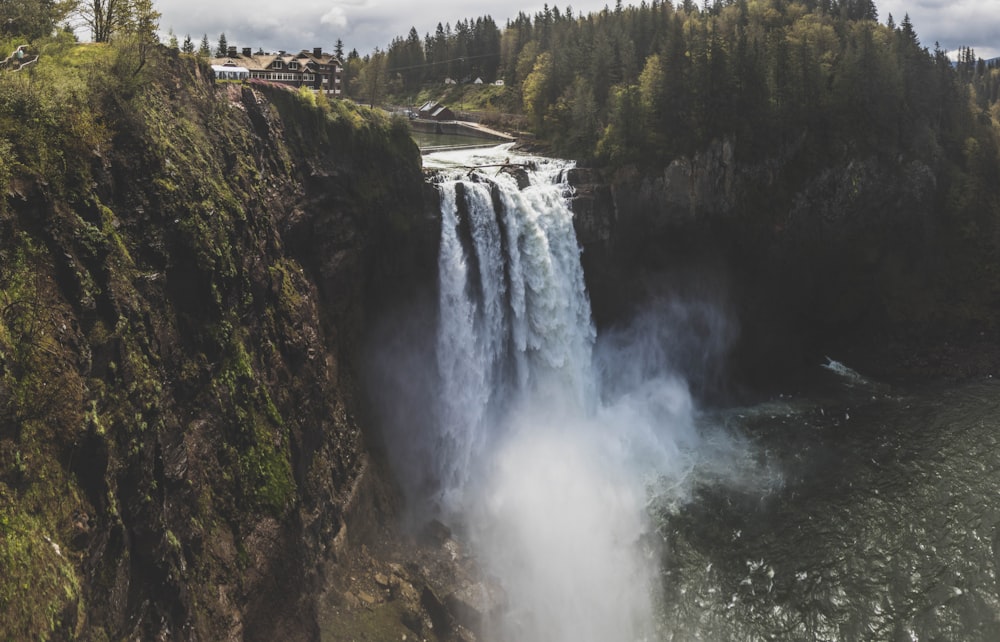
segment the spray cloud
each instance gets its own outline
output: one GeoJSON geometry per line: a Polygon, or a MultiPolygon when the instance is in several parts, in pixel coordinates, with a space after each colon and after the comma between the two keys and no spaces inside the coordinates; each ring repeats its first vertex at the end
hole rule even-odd
{"type": "MultiPolygon", "coordinates": [[[[653,597],[659,554],[650,543],[649,504],[684,502],[702,443],[688,386],[672,367],[679,354],[670,326],[689,325],[693,314],[710,335],[727,329],[704,308],[693,312],[671,305],[652,306],[630,326],[596,337],[565,190],[556,180],[567,163],[535,158],[529,186],[520,190],[513,175],[454,174],[441,181],[442,229],[439,262],[439,305],[434,349],[439,377],[432,393],[434,417],[420,429],[419,447],[428,468],[408,481],[435,479],[430,501],[416,505],[438,507],[441,517],[462,531],[475,555],[507,592],[510,609],[492,633],[497,639],[547,642],[650,639],[655,637],[653,597]]],[[[409,451],[395,458],[413,464],[414,440],[392,440],[409,451]]]]}

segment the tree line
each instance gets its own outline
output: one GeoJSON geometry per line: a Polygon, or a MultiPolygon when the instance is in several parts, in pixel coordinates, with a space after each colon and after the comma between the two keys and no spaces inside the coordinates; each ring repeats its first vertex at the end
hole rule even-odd
{"type": "Polygon", "coordinates": [[[20,37],[31,41],[50,36],[58,29],[73,31],[69,23],[74,22],[89,28],[93,42],[110,42],[114,37],[141,34],[148,40],[158,42],[157,30],[160,13],[155,9],[153,0],[11,0],[0,5],[0,38],[20,37]]]}
{"type": "Polygon", "coordinates": [[[717,0],[698,5],[691,0],[674,3],[658,0],[625,7],[620,1],[613,7],[584,16],[550,5],[532,15],[521,12],[501,29],[488,16],[442,25],[421,39],[415,30],[355,63],[355,77],[363,76],[370,61],[378,56],[378,69],[388,90],[407,94],[449,78],[461,83],[477,76],[488,82],[503,78],[536,134],[552,142],[557,153],[617,163],[637,161],[658,163],[695,151],[714,138],[738,139],[741,153],[759,156],[807,136],[824,153],[848,147],[888,151],[927,151],[927,146],[958,145],[975,130],[974,120],[995,119],[998,87],[996,69],[962,50],[955,65],[939,46],[923,46],[908,15],[897,22],[891,15],[881,23],[873,0],[717,0]],[[983,117],[970,114],[966,95],[970,86],[983,117]]]}

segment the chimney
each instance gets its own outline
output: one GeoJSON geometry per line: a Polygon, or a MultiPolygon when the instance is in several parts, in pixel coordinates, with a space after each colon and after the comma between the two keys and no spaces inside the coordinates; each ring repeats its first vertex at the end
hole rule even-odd
{"type": "Polygon", "coordinates": [[[321,58],[323,54],[322,51],[322,47],[315,47],[313,50],[313,56],[317,58],[321,58]]]}
{"type": "Polygon", "coordinates": [[[244,47],[242,50],[242,55],[245,57],[251,57],[252,53],[252,49],[249,47],[244,47]]]}
{"type": "Polygon", "coordinates": [[[235,46],[229,46],[228,49],[228,56],[231,57],[236,57],[237,55],[237,47],[235,46]]]}

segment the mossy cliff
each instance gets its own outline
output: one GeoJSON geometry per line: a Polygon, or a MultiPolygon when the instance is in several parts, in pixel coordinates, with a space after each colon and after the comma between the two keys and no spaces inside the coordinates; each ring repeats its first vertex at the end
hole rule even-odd
{"type": "Polygon", "coordinates": [[[139,73],[119,50],[61,42],[47,46],[33,74],[0,76],[0,180],[0,452],[0,639],[299,639],[319,637],[318,601],[333,583],[379,502],[392,502],[367,455],[356,361],[365,325],[386,296],[429,273],[419,244],[434,241],[424,216],[424,190],[419,155],[404,125],[366,111],[267,86],[215,86],[194,58],[158,51],[139,73]]]}
{"type": "Polygon", "coordinates": [[[664,295],[697,305],[708,304],[730,319],[724,333],[704,319],[690,320],[692,336],[728,334],[726,346],[695,341],[689,370],[696,388],[735,379],[768,385],[822,363],[825,355],[847,360],[873,374],[959,377],[992,374],[1000,359],[991,337],[995,336],[1000,288],[998,256],[1000,208],[992,187],[999,156],[991,134],[984,132],[981,144],[970,138],[954,160],[943,152],[924,156],[846,151],[838,156],[809,156],[806,144],[790,147],[763,160],[740,159],[735,141],[718,139],[693,156],[678,158],[663,168],[574,169],[567,178],[578,188],[574,204],[578,234],[585,249],[583,259],[597,323],[604,326],[620,322],[639,302],[664,295]]]}

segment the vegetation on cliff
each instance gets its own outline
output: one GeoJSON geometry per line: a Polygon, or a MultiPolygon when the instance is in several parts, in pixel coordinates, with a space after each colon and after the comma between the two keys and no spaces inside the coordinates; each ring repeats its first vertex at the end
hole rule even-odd
{"type": "Polygon", "coordinates": [[[316,634],[317,600],[330,580],[323,567],[339,555],[354,494],[367,475],[353,362],[377,279],[392,280],[405,260],[403,251],[386,256],[423,211],[419,156],[404,124],[360,108],[268,86],[216,88],[203,61],[155,46],[140,59],[134,40],[82,45],[66,33],[30,42],[39,62],[16,72],[0,71],[0,484],[0,639],[230,638],[291,639],[316,634]]]}

